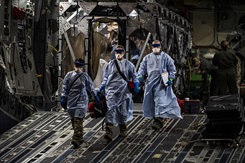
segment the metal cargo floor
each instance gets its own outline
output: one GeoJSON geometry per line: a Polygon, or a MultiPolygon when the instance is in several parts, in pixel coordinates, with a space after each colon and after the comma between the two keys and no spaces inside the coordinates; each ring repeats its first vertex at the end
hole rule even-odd
{"type": "Polygon", "coordinates": [[[78,149],[74,150],[70,144],[70,140],[73,133],[67,112],[37,112],[6,132],[0,136],[0,162],[5,162],[10,163],[23,162],[27,163],[36,162],[48,163],[55,162],[72,162],[83,163],[94,162],[117,163],[121,162],[126,163],[140,163],[145,162],[170,163],[223,163],[227,162],[236,163],[245,163],[245,149],[243,146],[245,142],[241,136],[239,147],[232,147],[222,144],[207,144],[205,141],[201,141],[201,133],[205,127],[204,123],[206,119],[205,114],[197,114],[183,115],[183,120],[165,119],[164,128],[158,132],[155,132],[151,129],[152,121],[142,117],[142,112],[138,111],[134,113],[134,119],[128,124],[128,134],[126,138],[117,137],[118,129],[114,128],[114,137],[113,141],[109,143],[103,138],[105,131],[102,130],[102,125],[103,119],[91,119],[88,114],[84,121],[84,138],[85,142],[78,149]]]}

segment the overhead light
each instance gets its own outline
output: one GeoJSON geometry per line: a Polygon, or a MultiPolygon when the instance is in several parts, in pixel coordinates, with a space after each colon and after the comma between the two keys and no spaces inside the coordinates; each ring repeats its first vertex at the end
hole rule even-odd
{"type": "Polygon", "coordinates": [[[138,16],[138,14],[134,9],[129,15],[130,17],[134,17],[138,16]]]}

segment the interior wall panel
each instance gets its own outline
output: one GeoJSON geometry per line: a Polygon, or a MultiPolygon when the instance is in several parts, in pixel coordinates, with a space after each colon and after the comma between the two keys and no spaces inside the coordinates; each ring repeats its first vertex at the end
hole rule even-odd
{"type": "Polygon", "coordinates": [[[193,12],[193,44],[197,45],[198,46],[209,46],[213,44],[215,40],[214,39],[215,28],[214,27],[214,12],[203,12],[196,11],[198,12],[193,12]]]}

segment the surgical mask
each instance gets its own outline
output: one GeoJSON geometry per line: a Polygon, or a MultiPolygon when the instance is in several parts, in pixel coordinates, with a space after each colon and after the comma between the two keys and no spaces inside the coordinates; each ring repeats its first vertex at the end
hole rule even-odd
{"type": "Polygon", "coordinates": [[[161,48],[152,48],[152,52],[155,53],[159,53],[161,48]]]}
{"type": "Polygon", "coordinates": [[[76,72],[80,72],[84,70],[83,69],[82,67],[77,68],[79,67],[74,67],[74,69],[76,72]]]}
{"type": "Polygon", "coordinates": [[[123,58],[124,54],[122,53],[115,53],[115,55],[116,59],[122,60],[121,59],[123,58]]]}

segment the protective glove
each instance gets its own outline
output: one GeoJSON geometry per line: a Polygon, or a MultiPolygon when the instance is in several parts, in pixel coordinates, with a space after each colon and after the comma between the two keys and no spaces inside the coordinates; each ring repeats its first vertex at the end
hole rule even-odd
{"type": "Polygon", "coordinates": [[[138,94],[140,90],[139,86],[139,82],[135,82],[134,84],[135,84],[134,92],[137,94],[138,94]]]}
{"type": "Polygon", "coordinates": [[[142,76],[138,76],[137,78],[139,81],[140,83],[143,79],[143,77],[142,76]]]}
{"type": "Polygon", "coordinates": [[[101,85],[100,89],[98,90],[97,94],[102,92],[105,88],[105,85],[101,85]]]}
{"type": "Polygon", "coordinates": [[[169,86],[173,85],[172,84],[173,79],[171,78],[169,78],[166,84],[169,86]]]}
{"type": "Polygon", "coordinates": [[[60,104],[64,109],[66,106],[65,107],[66,97],[64,96],[62,96],[60,102],[60,104]]]}
{"type": "Polygon", "coordinates": [[[100,100],[98,96],[94,96],[95,103],[100,104],[100,100]]]}

